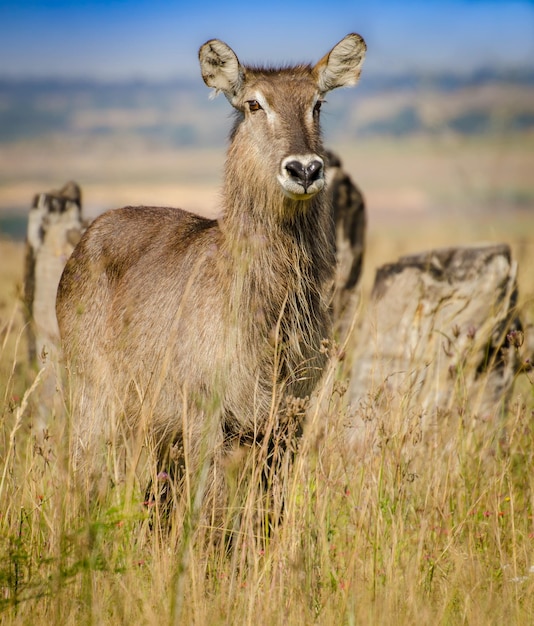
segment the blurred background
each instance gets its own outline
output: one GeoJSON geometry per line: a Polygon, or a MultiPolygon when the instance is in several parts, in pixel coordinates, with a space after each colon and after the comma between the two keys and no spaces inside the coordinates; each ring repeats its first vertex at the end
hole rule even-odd
{"type": "MultiPolygon", "coordinates": [[[[370,236],[387,226],[409,229],[448,221],[451,245],[489,234],[499,219],[514,217],[528,244],[525,218],[534,215],[534,1],[443,1],[331,0],[325,3],[293,2],[165,2],[161,0],[50,1],[4,0],[0,10],[0,234],[24,238],[26,214],[35,193],[59,187],[72,178],[82,186],[84,211],[89,218],[117,205],[146,203],[178,206],[207,214],[216,214],[226,140],[231,123],[231,110],[224,97],[212,99],[200,76],[196,51],[205,40],[216,37],[225,40],[245,63],[315,62],[349,32],[359,32],[367,41],[368,53],[358,88],[331,93],[322,111],[326,145],[338,152],[350,177],[361,187],[367,202],[370,236]]],[[[386,254],[406,251],[401,244],[386,254]]]]}

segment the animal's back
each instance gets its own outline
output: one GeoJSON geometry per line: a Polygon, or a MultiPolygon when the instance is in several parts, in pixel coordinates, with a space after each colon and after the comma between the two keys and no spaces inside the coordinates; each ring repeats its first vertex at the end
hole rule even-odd
{"type": "Polygon", "coordinates": [[[143,276],[155,270],[154,263],[158,266],[157,271],[165,271],[162,263],[174,265],[181,262],[183,251],[189,247],[196,234],[200,236],[207,231],[217,228],[217,222],[177,209],[157,207],[127,207],[105,212],[93,222],[75,249],[66,265],[58,288],[57,305],[57,315],[65,348],[69,352],[75,339],[72,333],[74,327],[79,334],[94,334],[94,330],[79,322],[88,315],[89,311],[94,311],[95,317],[103,319],[106,311],[96,309],[105,302],[110,304],[109,295],[121,288],[126,274],[137,274],[139,278],[134,286],[138,290],[150,290],[157,286],[154,282],[142,284],[143,276]]]}

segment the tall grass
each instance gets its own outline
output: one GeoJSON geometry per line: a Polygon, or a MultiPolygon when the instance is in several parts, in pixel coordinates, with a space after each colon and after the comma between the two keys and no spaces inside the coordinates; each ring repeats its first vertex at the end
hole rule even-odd
{"type": "MultiPolygon", "coordinates": [[[[160,523],[158,507],[144,506],[144,482],[154,471],[150,464],[127,467],[126,477],[90,501],[73,476],[68,449],[69,414],[67,393],[58,388],[59,409],[49,410],[47,427],[38,426],[40,371],[27,366],[21,312],[16,290],[22,253],[16,248],[11,267],[4,266],[1,299],[0,374],[0,623],[22,624],[389,624],[530,624],[534,615],[534,399],[532,377],[518,379],[512,401],[501,423],[476,421],[466,405],[444,417],[442,428],[428,440],[413,415],[398,401],[386,416],[347,403],[344,364],[335,360],[310,414],[293,468],[286,476],[288,490],[283,522],[274,532],[258,537],[257,512],[262,507],[253,488],[255,461],[238,459],[227,469],[232,487],[228,520],[234,531],[232,547],[212,537],[194,488],[175,514],[181,520],[169,529],[160,523]],[[346,423],[355,420],[373,433],[373,446],[347,444],[346,423]]],[[[511,240],[522,267],[534,262],[534,249],[511,240]]],[[[533,287],[522,279],[522,307],[528,314],[532,309],[533,287]]],[[[367,267],[382,261],[371,251],[367,267]]],[[[109,463],[114,464],[115,452],[110,444],[109,463]]],[[[413,241],[416,250],[428,245],[413,241]]]]}

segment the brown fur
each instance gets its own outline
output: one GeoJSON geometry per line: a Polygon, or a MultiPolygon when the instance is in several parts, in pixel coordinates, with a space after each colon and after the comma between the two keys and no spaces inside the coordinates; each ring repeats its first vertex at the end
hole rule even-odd
{"type": "Polygon", "coordinates": [[[335,266],[335,237],[331,206],[320,179],[310,193],[286,192],[277,176],[287,174],[280,162],[290,155],[311,155],[324,160],[316,102],[328,89],[356,83],[365,47],[360,37],[351,34],[315,66],[272,70],[244,68],[226,45],[214,40],[201,47],[201,64],[206,84],[222,91],[238,111],[228,151],[222,196],[223,217],[216,222],[174,208],[128,207],[108,212],[95,220],[68,261],[58,289],[57,314],[66,359],[77,378],[74,442],[76,463],[98,463],[94,455],[102,438],[113,438],[119,428],[154,437],[161,466],[171,450],[179,465],[188,460],[194,470],[206,453],[216,476],[233,441],[252,443],[271,434],[273,418],[285,397],[303,398],[311,394],[320,378],[326,359],[321,343],[331,332],[330,298],[335,266]],[[264,107],[254,112],[252,104],[259,93],[264,107]],[[358,57],[345,59],[341,44],[358,57]]]}

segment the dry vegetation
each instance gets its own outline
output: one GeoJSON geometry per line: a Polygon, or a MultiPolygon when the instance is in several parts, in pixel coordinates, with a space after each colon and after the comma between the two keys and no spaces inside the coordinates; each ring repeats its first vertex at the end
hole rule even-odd
{"type": "MultiPolygon", "coordinates": [[[[244,520],[230,552],[205,540],[205,529],[199,526],[193,496],[190,509],[179,512],[183,520],[167,535],[149,528],[150,515],[143,503],[142,470],[133,467],[128,479],[108,490],[98,502],[87,502],[70,473],[67,445],[68,411],[51,413],[47,430],[37,427],[32,418],[39,395],[39,374],[27,365],[19,295],[22,272],[23,245],[1,240],[0,245],[0,611],[1,623],[40,624],[387,624],[530,624],[534,613],[534,382],[532,373],[517,380],[513,402],[501,423],[478,421],[460,406],[446,419],[437,441],[427,442],[402,409],[383,420],[383,415],[358,415],[358,408],[344,406],[345,363],[333,363],[321,408],[312,412],[289,484],[290,495],[283,525],[268,539],[254,538],[251,511],[255,505],[244,488],[237,488],[232,506],[244,520]],[[344,427],[348,413],[382,424],[377,448],[352,450],[345,442],[344,427]]],[[[435,246],[484,240],[509,242],[520,265],[519,283],[523,315],[533,318],[534,294],[531,276],[534,259],[534,216],[526,214],[462,216],[458,212],[448,218],[409,216],[392,220],[371,215],[361,311],[362,316],[375,267],[402,254],[435,246]]]]}
{"type": "MultiPolygon", "coordinates": [[[[235,475],[236,495],[231,504],[243,521],[232,551],[206,541],[193,500],[169,535],[158,532],[158,512],[149,512],[143,503],[147,469],[128,460],[125,480],[108,489],[98,502],[88,502],[72,477],[68,451],[68,391],[58,391],[58,407],[44,409],[49,421],[44,430],[39,408],[40,374],[28,365],[21,300],[24,245],[0,239],[0,624],[50,624],[382,624],[532,624],[534,602],[534,371],[518,377],[509,410],[498,423],[475,419],[464,406],[457,405],[431,443],[421,436],[412,413],[399,408],[384,415],[346,406],[345,384],[351,358],[350,342],[343,363],[333,362],[318,410],[312,412],[291,477],[284,523],[269,539],[254,537],[252,491],[235,475]],[[345,439],[347,417],[378,425],[378,446],[351,448],[345,439]]],[[[520,310],[524,320],[534,320],[534,187],[534,139],[528,131],[506,134],[509,111],[532,111],[532,88],[506,86],[494,92],[492,86],[455,92],[378,93],[347,109],[346,103],[330,114],[333,125],[339,117],[338,139],[363,135],[347,133],[347,124],[361,129],[411,107],[434,133],[391,138],[383,134],[336,146],[347,170],[366,193],[370,225],[358,321],[365,313],[375,267],[405,254],[434,247],[482,242],[508,242],[519,265],[520,310]],[[492,136],[454,134],[449,118],[473,110],[491,110],[492,136]]],[[[113,105],[96,107],[94,95],[43,101],[45,109],[73,122],[52,132],[45,116],[42,132],[3,141],[0,156],[0,212],[29,206],[34,193],[61,186],[71,177],[81,184],[88,214],[123,204],[161,204],[214,212],[224,152],[213,149],[228,128],[224,101],[219,116],[208,99],[186,101],[174,92],[168,106],[161,109],[159,94],[124,108],[122,94],[113,105]],[[139,127],[152,126],[170,130],[186,118],[195,126],[200,144],[178,149],[164,137],[139,134],[139,127]]],[[[2,130],[11,131],[14,120],[7,117],[2,130]]]]}

